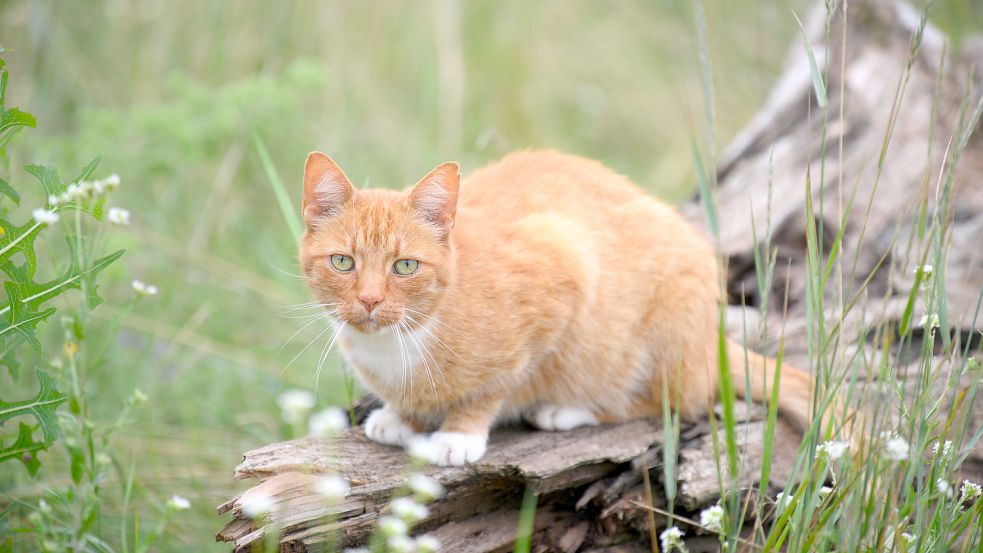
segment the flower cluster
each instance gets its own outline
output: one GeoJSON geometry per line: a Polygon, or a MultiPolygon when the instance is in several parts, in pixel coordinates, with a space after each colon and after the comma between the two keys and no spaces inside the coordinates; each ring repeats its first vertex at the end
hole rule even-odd
{"type": "Polygon", "coordinates": [[[719,533],[723,532],[724,526],[724,517],[725,513],[723,507],[718,504],[703,510],[700,514],[700,525],[707,530],[715,533],[719,533]]]}
{"type": "Polygon", "coordinates": [[[348,426],[348,418],[344,412],[338,408],[328,408],[311,416],[308,420],[308,429],[311,436],[319,438],[328,438],[336,436],[348,426]]]}
{"type": "Polygon", "coordinates": [[[883,455],[886,459],[894,461],[904,461],[909,458],[910,450],[910,446],[907,441],[895,432],[885,432],[880,433],[880,437],[883,442],[883,455]]]}
{"type": "Polygon", "coordinates": [[[295,424],[303,421],[315,404],[315,398],[313,393],[307,390],[298,389],[294,389],[283,392],[277,397],[277,403],[281,409],[283,418],[287,423],[295,424]]]}
{"type": "Polygon", "coordinates": [[[979,484],[972,482],[968,480],[964,480],[960,490],[960,503],[968,503],[974,501],[982,495],[983,495],[983,487],[979,484]]]}
{"type": "Polygon", "coordinates": [[[672,526],[665,529],[660,535],[660,540],[663,552],[668,553],[675,549],[684,553],[688,551],[682,539],[685,534],[675,526],[672,526]]]}
{"type": "Polygon", "coordinates": [[[108,191],[112,190],[118,187],[120,183],[119,175],[113,174],[104,179],[89,181],[80,181],[77,183],[70,184],[62,194],[57,196],[53,195],[49,196],[48,201],[49,205],[54,206],[61,204],[88,199],[103,195],[108,191]]]}
{"type": "Polygon", "coordinates": [[[350,488],[350,484],[347,480],[340,476],[335,474],[329,474],[319,478],[314,485],[315,491],[332,503],[339,501],[345,497],[350,488]]]}
{"type": "Polygon", "coordinates": [[[134,279],[131,284],[134,291],[141,295],[150,296],[156,295],[158,292],[158,288],[154,285],[145,283],[139,280],[134,279]]]}
{"type": "Polygon", "coordinates": [[[840,459],[846,451],[848,447],[848,443],[841,441],[828,441],[821,444],[817,447],[817,452],[822,456],[831,461],[840,459]]]}

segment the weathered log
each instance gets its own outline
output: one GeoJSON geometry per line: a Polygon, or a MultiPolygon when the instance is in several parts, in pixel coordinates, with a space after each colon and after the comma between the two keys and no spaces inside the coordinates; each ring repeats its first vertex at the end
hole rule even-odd
{"type": "MultiPolygon", "coordinates": [[[[862,329],[896,328],[913,282],[912,270],[929,246],[916,232],[921,197],[931,198],[953,164],[952,151],[971,133],[965,124],[983,89],[983,40],[968,41],[961,52],[951,52],[941,31],[928,24],[909,65],[921,14],[900,0],[851,0],[845,29],[841,5],[828,15],[820,1],[805,22],[807,37],[826,80],[828,108],[818,106],[805,48],[799,40],[792,45],[785,70],[760,112],[720,155],[717,171],[721,253],[728,264],[729,332],[774,353],[783,334],[786,360],[801,367],[811,367],[807,352],[806,273],[806,180],[827,247],[844,215],[848,215],[840,250],[844,271],[828,289],[829,320],[842,320],[838,353],[842,367],[854,351],[873,359],[877,344],[855,343],[862,329]],[[754,251],[768,235],[779,259],[763,322],[754,271],[754,251]],[[839,312],[843,298],[856,298],[853,310],[839,312]],[[772,331],[760,336],[761,321],[772,331]]],[[[640,421],[553,434],[510,428],[494,432],[486,457],[469,467],[422,469],[448,487],[448,496],[435,504],[416,531],[436,534],[448,551],[509,551],[513,545],[522,495],[527,486],[539,493],[533,551],[636,551],[649,538],[650,520],[638,505],[647,503],[642,473],[648,470],[654,504],[665,505],[663,432],[654,422],[640,421]]],[[[363,543],[406,477],[408,459],[403,451],[369,442],[357,427],[331,442],[308,439],[270,445],[246,454],[234,477],[260,482],[218,508],[233,518],[216,536],[244,552],[275,528],[282,551],[312,551],[333,540],[346,546],[363,543]],[[336,471],[352,482],[352,488],[341,504],[329,506],[312,488],[320,474],[336,471]],[[258,527],[240,512],[242,504],[257,494],[269,494],[275,505],[266,526],[258,527]]],[[[980,349],[979,299],[983,282],[983,140],[980,132],[970,138],[954,169],[953,199],[945,276],[952,336],[971,348],[980,349]]],[[[720,487],[710,425],[700,424],[683,430],[679,441],[676,508],[693,512],[717,500],[720,487]]],[[[756,485],[763,429],[758,408],[741,413],[738,431],[744,468],[739,485],[749,490],[756,485]]],[[[777,429],[771,484],[781,487],[789,476],[800,436],[782,422],[777,429]]],[[[682,208],[691,220],[705,225],[702,209],[696,201],[682,208]]],[[[903,357],[892,360],[902,375],[916,360],[903,357]]],[[[983,424],[983,405],[978,405],[975,424],[983,424]]],[[[983,447],[970,456],[983,466],[983,447]]],[[[943,209],[945,204],[929,201],[930,210],[943,209]]]]}

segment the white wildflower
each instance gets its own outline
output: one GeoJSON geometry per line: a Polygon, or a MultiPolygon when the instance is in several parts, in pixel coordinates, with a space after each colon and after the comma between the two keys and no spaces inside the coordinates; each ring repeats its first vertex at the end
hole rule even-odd
{"type": "Polygon", "coordinates": [[[60,200],[59,196],[53,195],[49,195],[48,198],[48,204],[52,206],[57,206],[60,201],[60,200]]]}
{"type": "Polygon", "coordinates": [[[821,497],[825,497],[831,493],[832,492],[832,488],[828,486],[822,486],[818,491],[819,496],[821,497]]]}
{"type": "Polygon", "coordinates": [[[848,443],[841,441],[828,441],[818,446],[817,451],[828,459],[831,460],[837,460],[841,458],[848,448],[848,443]]]}
{"type": "Polygon", "coordinates": [[[961,485],[960,496],[960,503],[964,503],[973,501],[983,495],[983,488],[978,484],[965,479],[961,485]]]}
{"type": "Polygon", "coordinates": [[[134,279],[131,284],[133,289],[139,294],[149,296],[157,295],[159,289],[154,285],[148,284],[136,279],[134,279]]]}
{"type": "Polygon", "coordinates": [[[84,195],[84,191],[79,184],[69,184],[63,196],[63,200],[70,201],[79,199],[84,195]]]}
{"type": "Polygon", "coordinates": [[[776,509],[776,514],[781,514],[791,501],[791,496],[785,494],[785,492],[778,492],[775,497],[776,509]]]}
{"type": "Polygon", "coordinates": [[[429,502],[443,497],[445,493],[444,487],[436,480],[428,476],[420,474],[414,474],[409,478],[408,483],[409,488],[413,491],[418,500],[422,502],[429,502]]]}
{"type": "Polygon", "coordinates": [[[902,532],[901,537],[903,545],[907,548],[913,547],[917,540],[917,536],[913,534],[906,532],[902,532]]]}
{"type": "Polygon", "coordinates": [[[378,528],[386,537],[399,536],[404,536],[408,533],[409,528],[405,521],[399,518],[392,516],[384,516],[379,519],[378,528]]]}
{"type": "Polygon", "coordinates": [[[56,223],[60,218],[57,212],[42,208],[33,209],[32,215],[37,223],[49,225],[56,223]]]}
{"type": "Polygon", "coordinates": [[[173,495],[167,502],[167,506],[175,510],[188,510],[191,506],[190,501],[181,496],[177,495],[173,495]]]}
{"type": "Polygon", "coordinates": [[[946,440],[943,444],[937,441],[933,444],[932,448],[932,452],[934,456],[945,458],[948,458],[952,452],[953,445],[951,440],[946,440]]]}
{"type": "Polygon", "coordinates": [[[934,314],[930,314],[922,315],[918,323],[918,326],[929,330],[934,330],[940,326],[940,323],[938,315],[933,313],[934,314]]]}
{"type": "Polygon", "coordinates": [[[358,547],[354,548],[347,548],[343,550],[343,553],[371,553],[371,550],[367,548],[363,547],[358,547]]]}
{"type": "Polygon", "coordinates": [[[110,175],[105,179],[103,181],[105,185],[112,189],[117,188],[120,184],[120,179],[119,175],[114,173],[110,175]]]}
{"type": "Polygon", "coordinates": [[[289,423],[296,423],[302,421],[315,404],[315,398],[313,393],[307,390],[299,389],[292,389],[284,392],[279,395],[277,399],[277,403],[281,409],[284,420],[289,423]]]}
{"type": "Polygon", "coordinates": [[[903,461],[909,458],[910,447],[907,441],[896,433],[888,432],[881,432],[881,439],[885,441],[883,454],[887,459],[895,461],[903,461]]]}
{"type": "Polygon", "coordinates": [[[427,534],[416,538],[416,548],[419,553],[436,553],[440,548],[440,541],[434,536],[427,534]]]}
{"type": "Polygon", "coordinates": [[[410,440],[406,446],[406,450],[410,457],[416,461],[429,463],[431,459],[436,458],[436,452],[435,448],[427,437],[423,436],[416,436],[410,440]]]}
{"type": "Polygon", "coordinates": [[[271,496],[265,492],[255,491],[246,495],[240,505],[243,514],[250,518],[254,519],[262,517],[270,513],[274,507],[274,502],[271,496]]]}
{"type": "Polygon", "coordinates": [[[662,545],[662,550],[666,553],[670,553],[674,548],[680,550],[678,551],[686,552],[687,550],[682,540],[684,533],[676,527],[674,526],[665,529],[660,535],[660,541],[662,545]]]}
{"type": "Polygon", "coordinates": [[[718,504],[703,510],[700,514],[700,525],[711,532],[720,533],[723,531],[723,527],[724,509],[718,504]]]}
{"type": "Polygon", "coordinates": [[[411,497],[403,497],[392,500],[390,507],[392,513],[409,524],[415,523],[426,518],[429,514],[427,507],[419,503],[411,497]]]}
{"type": "Polygon", "coordinates": [[[918,274],[920,271],[924,278],[929,278],[933,275],[934,269],[933,265],[929,264],[914,267],[914,273],[918,274]]]}
{"type": "Polygon", "coordinates": [[[344,411],[338,408],[328,408],[311,416],[308,422],[308,428],[311,436],[322,438],[332,437],[338,434],[347,427],[348,422],[348,418],[344,411]]]}
{"type": "Polygon", "coordinates": [[[935,483],[935,488],[940,494],[951,498],[953,494],[951,486],[947,481],[942,478],[938,478],[935,483]]]}
{"type": "Polygon", "coordinates": [[[52,509],[48,503],[44,499],[40,499],[38,505],[38,510],[45,514],[50,514],[52,511],[52,509]]]}
{"type": "Polygon", "coordinates": [[[413,539],[405,535],[393,535],[387,539],[388,550],[392,553],[413,553],[416,548],[416,544],[413,539]]]}
{"type": "Polygon", "coordinates": [[[350,488],[350,484],[347,480],[336,474],[331,474],[320,477],[315,483],[314,486],[315,491],[322,496],[330,501],[337,501],[344,498],[350,488]]]}
{"type": "Polygon", "coordinates": [[[112,223],[116,225],[123,226],[130,224],[130,212],[125,209],[117,207],[110,207],[107,213],[107,219],[112,223]]]}

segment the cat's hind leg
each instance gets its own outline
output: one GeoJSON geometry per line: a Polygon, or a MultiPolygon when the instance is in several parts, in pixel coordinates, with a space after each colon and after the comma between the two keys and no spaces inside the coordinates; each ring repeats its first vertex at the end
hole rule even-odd
{"type": "Polygon", "coordinates": [[[596,426],[601,422],[588,408],[547,404],[539,406],[525,416],[526,421],[540,430],[555,431],[564,431],[583,426],[596,426]]]}

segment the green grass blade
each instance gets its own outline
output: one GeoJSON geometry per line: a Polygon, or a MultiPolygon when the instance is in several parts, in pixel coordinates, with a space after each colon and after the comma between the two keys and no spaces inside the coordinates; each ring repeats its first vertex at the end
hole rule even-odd
{"type": "Polygon", "coordinates": [[[300,240],[304,227],[298,215],[299,211],[292,203],[281,178],[269,155],[268,151],[262,139],[256,131],[251,130],[253,142],[269,182],[273,190],[284,218],[299,248],[300,240]]]}
{"type": "Polygon", "coordinates": [[[793,16],[801,31],[803,42],[808,59],[811,74],[818,105],[822,108],[825,108],[828,102],[826,88],[812,48],[809,41],[805,28],[798,16],[793,10],[793,16]]]}
{"type": "Polygon", "coordinates": [[[520,511],[514,550],[514,553],[529,553],[531,548],[531,538],[533,533],[537,503],[538,497],[532,486],[527,483],[520,511]]]}

